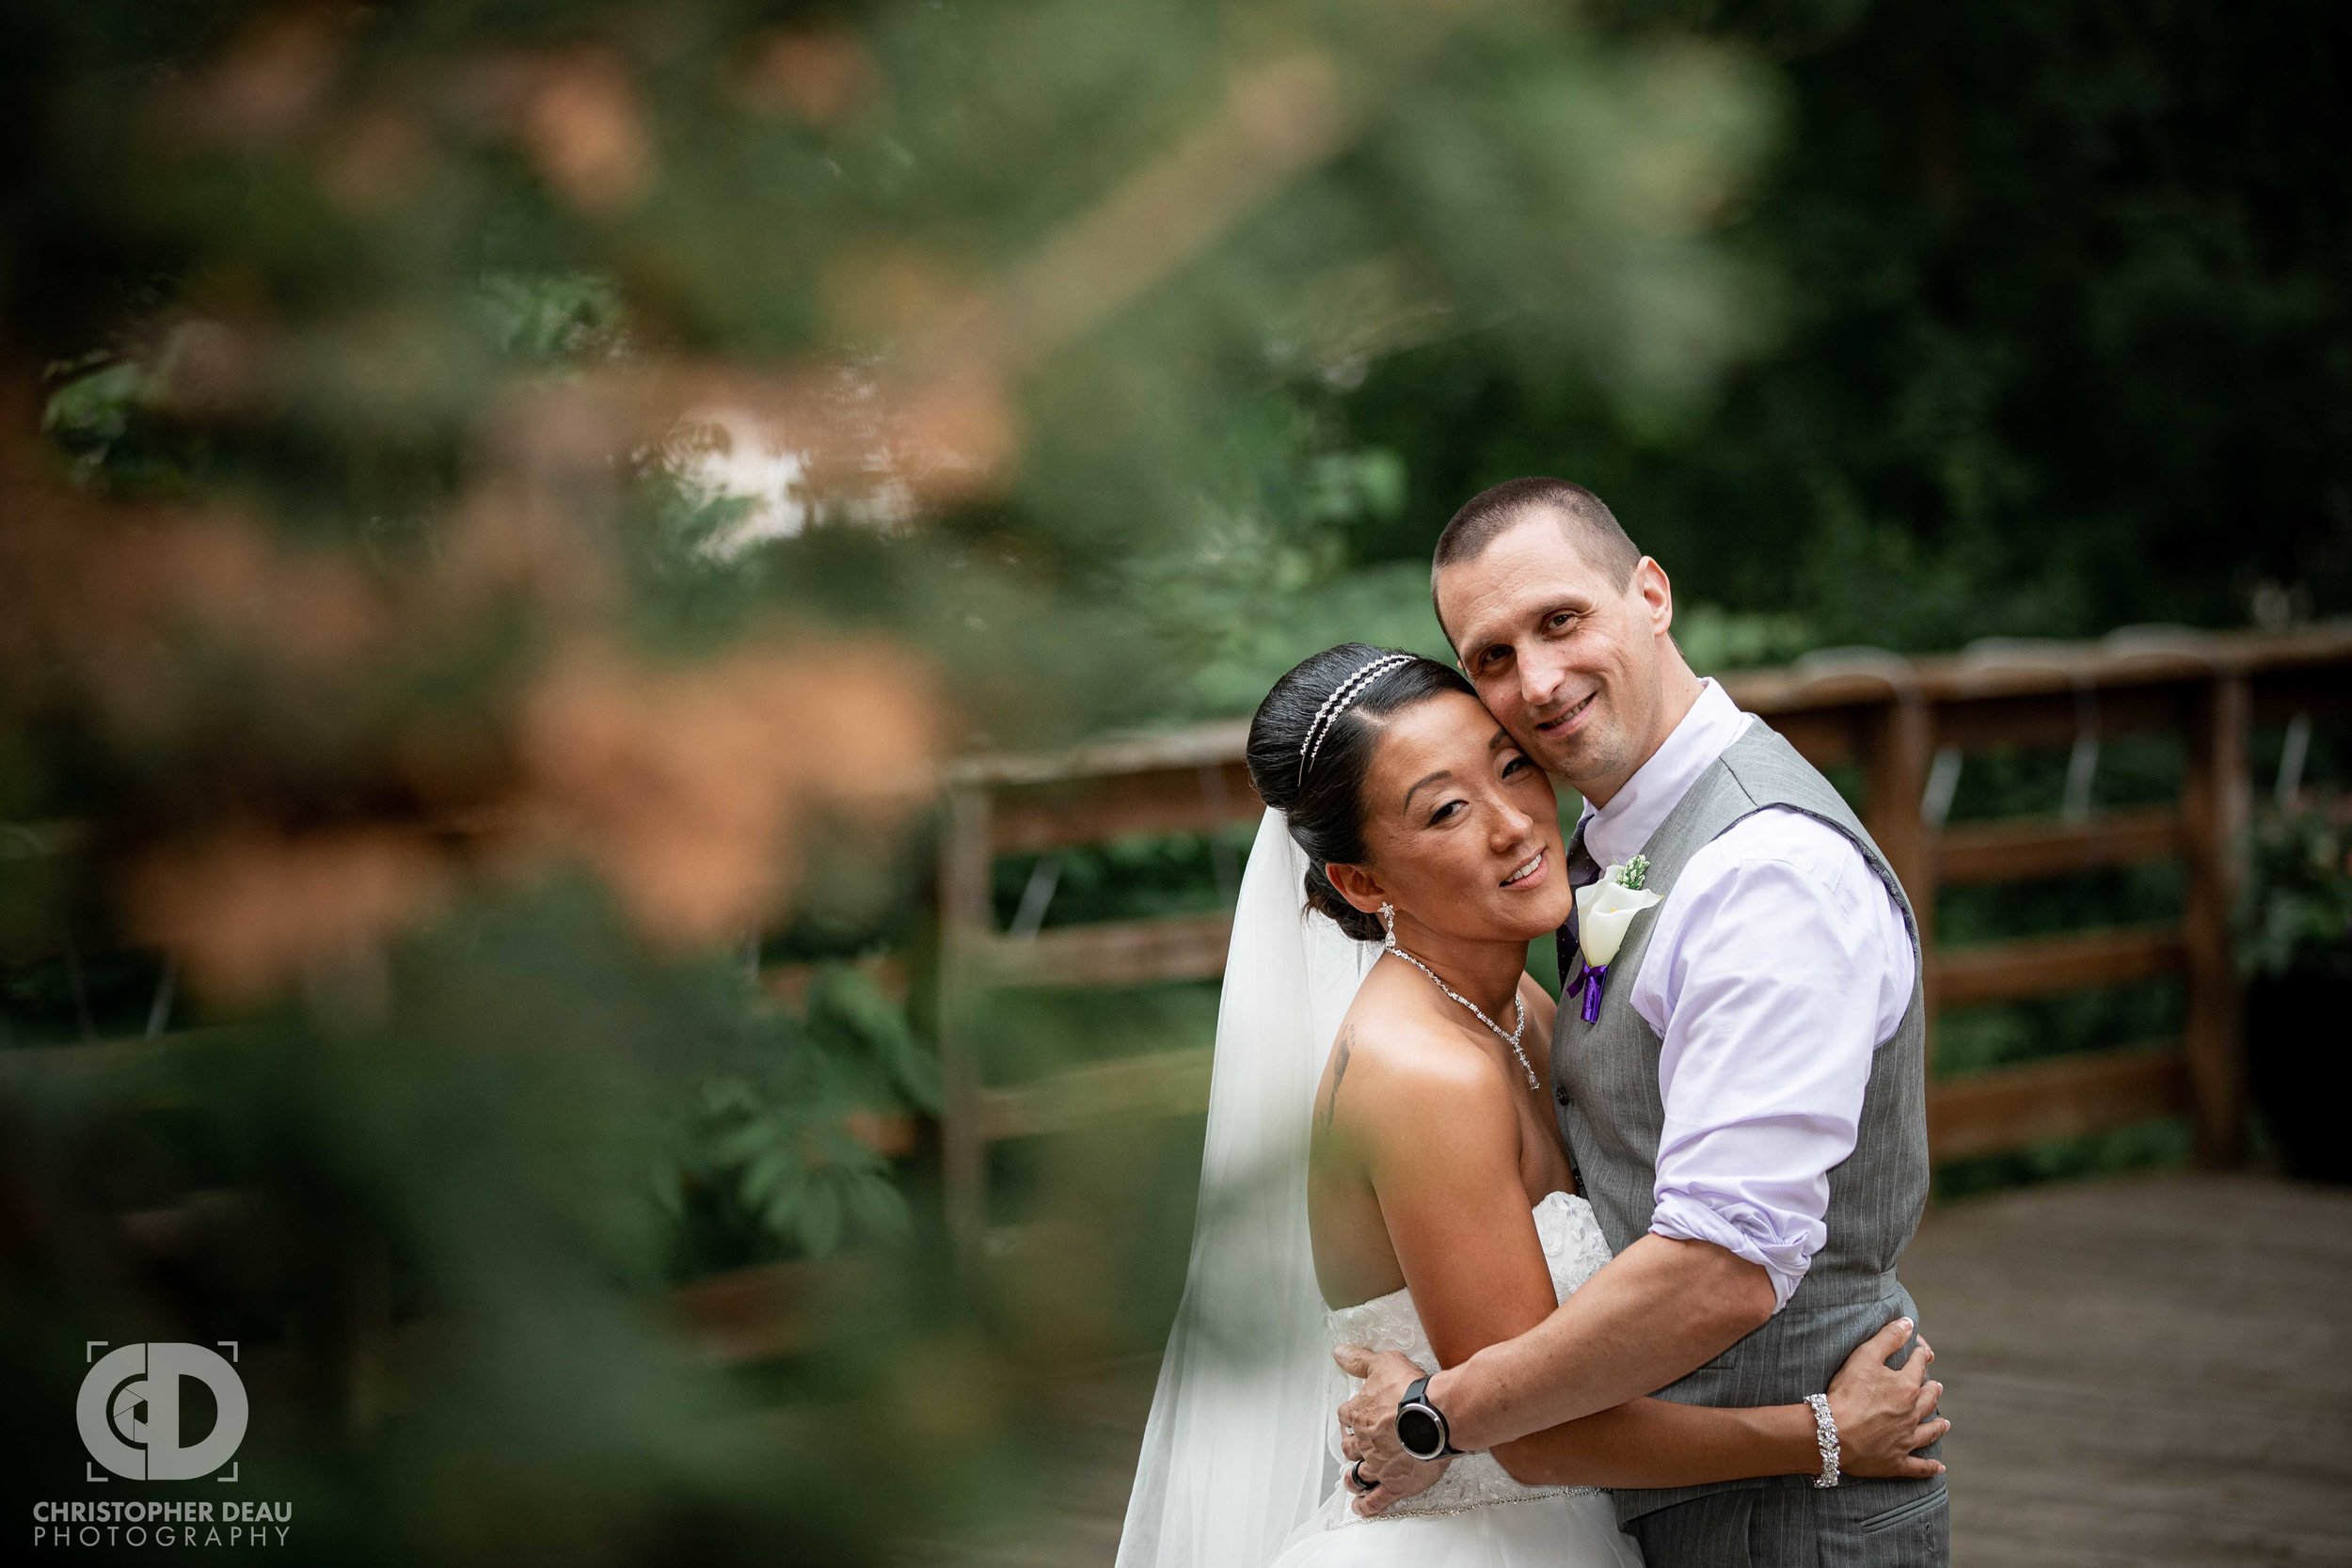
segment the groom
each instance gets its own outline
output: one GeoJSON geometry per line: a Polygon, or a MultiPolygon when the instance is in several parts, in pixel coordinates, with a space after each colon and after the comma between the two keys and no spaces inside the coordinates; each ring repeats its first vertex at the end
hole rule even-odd
{"type": "MultiPolygon", "coordinates": [[[[1671,638],[1672,588],[1594,493],[1557,479],[1519,479],[1481,493],[1452,519],[1437,543],[1432,587],[1438,617],[1478,694],[1524,751],[1587,801],[1567,863],[1574,883],[1645,855],[1647,887],[1663,900],[1635,919],[1604,972],[1583,979],[1573,916],[1561,936],[1564,990],[1552,1048],[1557,1116],[1580,1182],[1617,1256],[1539,1326],[1429,1377],[1401,1356],[1343,1350],[1342,1363],[1367,1382],[1341,1411],[1346,1450],[1378,1484],[1361,1505],[1369,1512],[1426,1486],[1442,1468],[1406,1450],[1484,1449],[1643,1395],[1725,1406],[1793,1403],[1822,1391],[1844,1356],[1891,1320],[1916,1316],[1894,1269],[1918,1221],[1928,1184],[1919,949],[1910,906],[1886,861],[1835,789],[1775,733],[1691,671],[1671,638]]],[[[1832,1435],[1821,1416],[1825,1475],[1616,1493],[1619,1517],[1653,1567],[1946,1564],[1948,1523],[1942,1477],[1824,1484],[1832,1435]]]]}

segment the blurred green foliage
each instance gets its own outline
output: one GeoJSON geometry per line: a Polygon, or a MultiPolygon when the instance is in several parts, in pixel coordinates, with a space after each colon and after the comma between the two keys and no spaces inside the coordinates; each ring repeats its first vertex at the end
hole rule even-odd
{"type": "MultiPolygon", "coordinates": [[[[1733,198],[1776,135],[1772,71],[1754,50],[1680,26],[1617,35],[1549,7],[879,2],[819,8],[746,0],[430,0],[411,6],[33,0],[0,13],[0,1254],[13,1486],[55,1497],[89,1486],[67,1454],[84,1341],[242,1337],[256,1414],[242,1484],[294,1500],[304,1560],[866,1561],[1025,1497],[1023,1451],[1077,1364],[1151,1337],[1190,1180],[1128,1137],[1028,1151],[1021,1196],[1059,1246],[975,1279],[947,1274],[927,1148],[887,1130],[937,1097],[930,1055],[856,959],[907,953],[925,1006],[924,770],[945,751],[1060,740],[1116,722],[1236,709],[1293,643],[1255,629],[1358,566],[1345,535],[1364,516],[1402,527],[1422,477],[1397,444],[1328,440],[1335,392],[1411,346],[1513,323],[1502,377],[1538,386],[1570,363],[1631,410],[1686,406],[1762,334],[1762,272],[1721,238],[1733,198]]],[[[1111,1020],[1031,1019],[1010,1049],[1050,1056],[1133,1035],[1133,1006],[1111,1020]]],[[[1325,616],[1333,638],[1413,624],[1382,609],[1406,576],[1374,562],[1375,581],[1325,616]]],[[[1175,854],[1162,881],[1226,875],[1231,847],[1175,854]]]]}
{"type": "Polygon", "coordinates": [[[1703,398],[1662,419],[1610,396],[1582,367],[1564,362],[1540,380],[1497,374],[1505,327],[1383,359],[1356,392],[1330,400],[1337,437],[1402,454],[1409,497],[1396,522],[1362,521],[1363,557],[1410,559],[1454,503],[1483,484],[1524,472],[1557,472],[1597,488],[1688,595],[1736,610],[1800,614],[1822,641],[1941,651],[1990,635],[2089,636],[2135,621],[2220,625],[2352,611],[2352,251],[2342,163],[2327,151],[2352,131],[2336,77],[2348,40],[2342,8],[2310,2],[2227,12],[2179,5],[2130,9],[2019,0],[1963,7],[1635,0],[1605,11],[1628,34],[1678,23],[1745,41],[1778,63],[1783,138],[1724,231],[1727,245],[1772,278],[1772,337],[1703,398]]]}
{"type": "MultiPolygon", "coordinates": [[[[737,1066],[706,1078],[692,1114],[684,1120],[679,1157],[656,1178],[663,1210],[683,1224],[684,1255],[673,1272],[702,1273],[716,1265],[767,1260],[784,1241],[802,1256],[825,1259],[846,1236],[896,1243],[908,1238],[911,1215],[887,1158],[842,1118],[845,1107],[873,1115],[904,1109],[936,1113],[941,1102],[936,1059],[914,1041],[902,1009],[858,972],[836,964],[818,969],[795,1030],[766,1021],[773,1037],[741,1053],[737,1066]]],[[[752,997],[733,996],[736,1016],[764,1017],[752,997]]]]}
{"type": "MultiPolygon", "coordinates": [[[[907,776],[939,752],[1057,742],[1114,725],[1246,712],[1282,668],[1343,638],[1444,651],[1427,603],[1427,543],[1468,493],[1526,471],[1591,483],[1675,575],[1684,646],[1702,670],[1772,663],[1830,642],[1940,649],[1979,638],[2342,613],[2352,576],[2341,44],[2334,8],[2195,8],[1629,0],[1602,6],[911,0],[423,0],[407,6],[19,0],[0,24],[0,1360],[17,1398],[4,1457],[20,1491],[81,1496],[69,1433],[84,1340],[243,1337],[256,1394],[248,1483],[294,1499],[306,1561],[870,1561],[1035,1497],[1030,1453],[1076,1362],[1153,1340],[1188,1218],[1187,1124],[1003,1150],[1005,1188],[1055,1243],[975,1280],[946,1270],[930,1148],[884,1155],[873,1127],[938,1095],[923,1042],[929,844],[907,776]],[[788,1277],[798,1338],[728,1355],[730,1292],[788,1277]],[[906,1009],[847,962],[889,948],[918,960],[906,1009]],[[746,971],[822,959],[788,1002],[746,971]]],[[[1204,990],[1011,999],[981,1024],[1005,1079],[1204,1032],[1204,990]]],[[[1240,837],[1062,856],[1043,922],[1212,906],[1238,871],[1240,837]]],[[[1963,1067],[2137,1037],[2170,1002],[2150,993],[1953,1033],[1963,1067]]],[[[1994,757],[1963,779],[1962,815],[2041,801],[2063,765],[1994,757]]],[[[2037,895],[2041,916],[2093,919],[2172,894],[2135,883],[2037,895]]],[[[2162,1131],[1989,1178],[2164,1153],[2162,1131]]],[[[2117,753],[2100,799],[2137,799],[2170,764],[2117,753]]],[[[1040,868],[996,868],[999,920],[1013,921],[1040,868]]],[[[1991,932],[2010,916],[1957,899],[1950,928],[1991,932]]]]}
{"type": "Polygon", "coordinates": [[[1987,637],[2088,637],[2131,623],[2263,624],[2352,613],[2352,259],[2339,163],[2323,152],[2351,130],[2331,72],[2348,42],[2341,8],[2304,3],[2227,17],[2177,6],[2131,14],[2022,1],[1942,9],[1822,0],[1789,7],[1645,0],[1601,10],[1619,37],[1691,25],[1775,61],[1776,144],[1724,215],[1724,245],[1758,280],[1739,356],[1703,394],[1675,401],[1631,396],[1606,368],[1569,355],[1527,367],[1515,322],[1464,323],[1311,388],[1300,418],[1316,462],[1394,464],[1405,482],[1334,509],[1328,485],[1286,512],[1311,547],[1235,573],[1262,594],[1233,599],[1230,642],[1202,677],[1201,705],[1232,711],[1338,623],[1418,649],[1438,645],[1418,569],[1443,517],[1478,487],[1524,473],[1558,473],[1596,487],[1677,582],[1688,648],[1702,670],[1770,663],[1825,643],[1941,652],[1987,637]]]}
{"type": "Polygon", "coordinates": [[[2337,816],[2321,808],[2274,814],[2258,825],[2245,874],[2244,903],[2240,915],[2240,962],[2249,976],[2270,978],[2296,974],[2352,981],[2352,832],[2337,816]]]}

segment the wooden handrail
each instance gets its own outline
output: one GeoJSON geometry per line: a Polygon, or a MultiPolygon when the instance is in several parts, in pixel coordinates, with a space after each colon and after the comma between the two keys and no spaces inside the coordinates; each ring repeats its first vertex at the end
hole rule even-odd
{"type": "MultiPolygon", "coordinates": [[[[1969,704],[2020,697],[2072,695],[2085,687],[2104,692],[2152,686],[2194,685],[2224,674],[2253,676],[2352,667],[2352,624],[2333,623],[2287,632],[2194,632],[2158,628],[2142,635],[2127,630],[2099,641],[1994,655],[1956,655],[1909,660],[1888,654],[1883,666],[1866,670],[1824,666],[1727,673],[1718,678],[1740,707],[1779,723],[1784,717],[1881,708],[1897,695],[1898,680],[1884,671],[1901,669],[1900,690],[1930,704],[1969,704]]],[[[995,790],[1161,771],[1186,771],[1216,764],[1237,764],[1247,734],[1246,721],[1216,721],[1112,736],[1054,752],[973,756],[950,766],[948,787],[995,790]]]]}
{"type": "Polygon", "coordinates": [[[2057,818],[2017,818],[1993,822],[1955,824],[1943,830],[1937,847],[1937,879],[1944,885],[2025,881],[2177,857],[2185,847],[2188,827],[2176,806],[2157,806],[2098,814],[2079,822],[2057,818]]]}
{"type": "Polygon", "coordinates": [[[1054,928],[1025,939],[989,938],[981,948],[978,958],[1001,986],[1119,987],[1210,978],[1222,974],[1232,918],[1221,911],[1197,915],[1168,916],[1054,928]]]}
{"type": "MultiPolygon", "coordinates": [[[[2162,1050],[2055,1059],[1929,1085],[1931,1144],[1939,1160],[1984,1154],[2191,1110],[2203,1160],[2226,1164],[2240,1151],[2244,1112],[2235,987],[2228,923],[2248,803],[2246,743],[2252,716],[2352,706],[2352,623],[2279,633],[2132,628],[2093,643],[1986,645],[1955,656],[1912,660],[1867,651],[1722,677],[1736,703],[1766,719],[1819,767],[1860,764],[1866,785],[1857,807],[1912,895],[1927,947],[1931,1023],[1944,1010],[2178,975],[2188,992],[2183,1039],[2162,1050]],[[2069,744],[2088,721],[2102,735],[2154,731],[2184,736],[2189,764],[2179,801],[2054,818],[1935,824],[1923,820],[1921,801],[1937,751],[2069,744]],[[2185,910],[2177,923],[1952,947],[1934,938],[1939,887],[2023,881],[2179,859],[2187,869],[2185,910]]],[[[971,758],[949,770],[949,832],[943,845],[942,972],[937,1026],[950,1098],[945,1131],[951,1211],[970,1253],[985,1227],[985,1148],[998,1139],[1073,1130],[1110,1116],[1200,1110],[1207,1096],[1205,1050],[1087,1068],[1014,1089],[988,1086],[968,1021],[980,996],[1000,986],[1125,986],[1216,974],[1229,927],[1223,912],[1048,928],[1023,942],[998,935],[988,913],[988,868],[998,854],[1039,854],[1131,833],[1206,832],[1256,815],[1241,759],[1246,725],[1226,721],[1106,739],[1042,756],[971,758]]]]}
{"type": "Polygon", "coordinates": [[[2177,923],[2065,934],[1943,948],[1931,958],[1931,987],[1942,1007],[1956,1007],[2103,988],[2158,975],[2185,973],[2187,942],[2177,923]]]}
{"type": "Polygon", "coordinates": [[[1194,1114],[1207,1107],[1212,1052],[1203,1047],[1159,1053],[1072,1069],[1028,1085],[985,1090],[978,1103],[984,1133],[993,1140],[1072,1131],[1118,1116],[1194,1114]]]}
{"type": "Polygon", "coordinates": [[[1936,1085],[1929,1101],[1929,1139],[1939,1159],[1950,1159],[2002,1152],[2036,1141],[2075,1136],[2135,1124],[2191,1108],[2191,1083],[2185,1056],[2176,1044],[2163,1049],[2107,1052],[2013,1066],[1936,1085]]]}

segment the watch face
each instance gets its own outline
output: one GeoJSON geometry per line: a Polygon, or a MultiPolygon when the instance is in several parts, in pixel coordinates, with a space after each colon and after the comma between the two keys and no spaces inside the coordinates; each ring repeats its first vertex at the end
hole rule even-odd
{"type": "Polygon", "coordinates": [[[1408,1405],[1400,1411],[1396,1418],[1396,1433],[1402,1447],[1418,1458],[1430,1459],[1441,1452],[1444,1441],[1437,1416],[1427,1406],[1408,1405]]]}

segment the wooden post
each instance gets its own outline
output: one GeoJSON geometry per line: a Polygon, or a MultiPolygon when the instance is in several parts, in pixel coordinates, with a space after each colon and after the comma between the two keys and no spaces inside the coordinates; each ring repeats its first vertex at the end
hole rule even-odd
{"type": "Polygon", "coordinates": [[[1897,685],[1887,704],[1870,719],[1866,753],[1866,800],[1861,816],[1905,889],[1917,923],[1927,1018],[1926,1061],[1932,1073],[1935,1008],[1933,952],[1936,890],[1935,831],[1924,821],[1921,805],[1937,742],[1932,708],[1908,682],[1897,685]]]}
{"type": "Polygon", "coordinates": [[[2186,829],[2186,904],[2183,925],[2187,946],[2187,997],[2184,1042],[2191,1082],[2197,1157],[2207,1165],[2231,1165],[2243,1159],[2246,1117],[2241,999],[2233,954],[2233,929],[2249,809],[2249,736],[2251,700],[2244,674],[2217,673],[2189,705],[2183,814],[2186,829]]]}
{"type": "Polygon", "coordinates": [[[992,930],[990,879],[993,866],[989,798],[983,789],[953,789],[946,798],[940,849],[939,979],[935,1035],[940,1054],[944,1097],[941,1134],[946,1220],[957,1262],[969,1278],[979,1263],[987,1221],[987,1144],[980,1111],[983,1076],[972,1030],[986,942],[992,930]]]}

